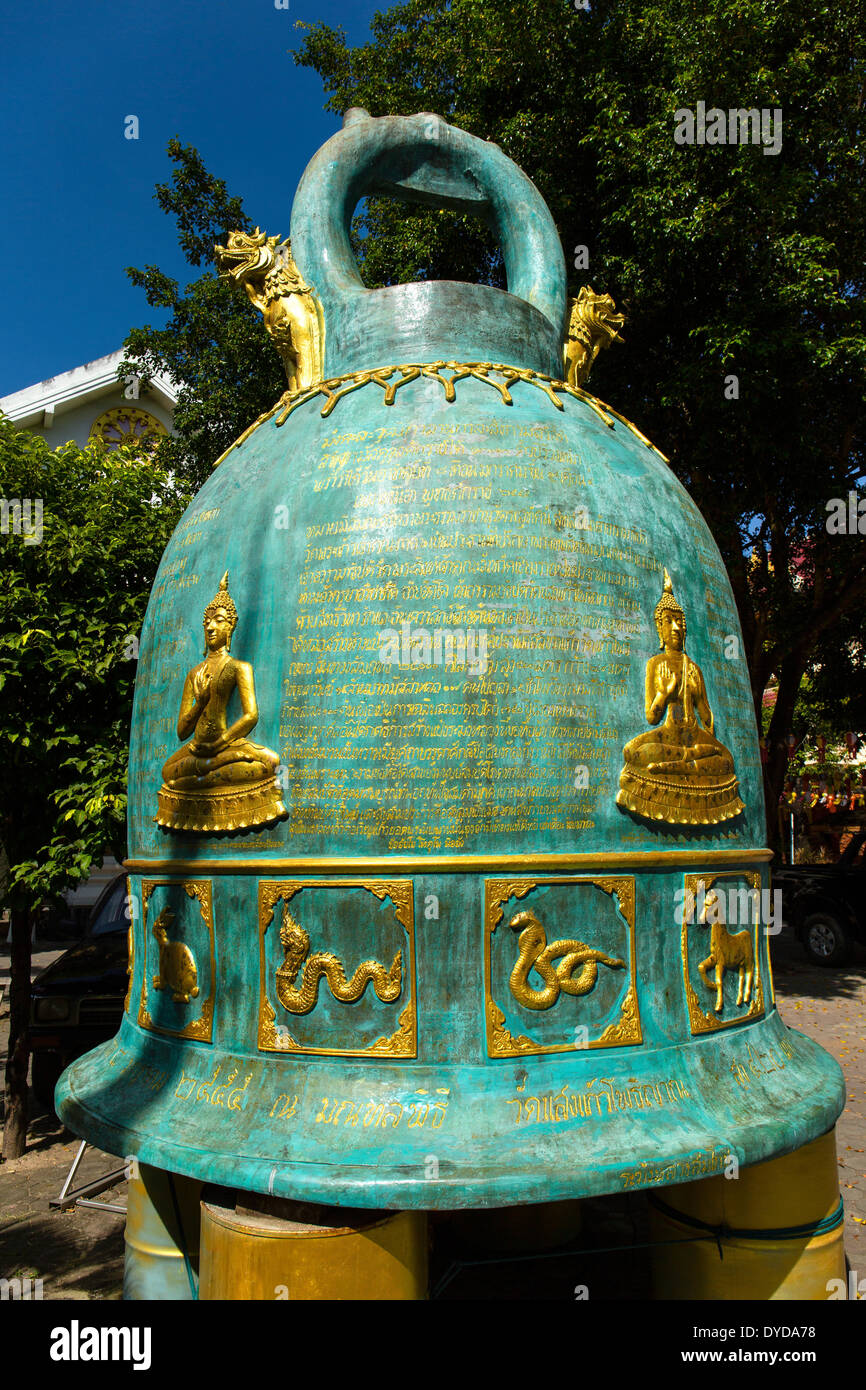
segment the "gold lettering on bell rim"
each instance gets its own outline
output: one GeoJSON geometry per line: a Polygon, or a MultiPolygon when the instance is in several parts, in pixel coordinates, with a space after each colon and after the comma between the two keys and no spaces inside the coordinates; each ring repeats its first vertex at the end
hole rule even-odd
{"type": "Polygon", "coordinates": [[[688,1099],[691,1093],[679,1079],[618,1086],[613,1080],[605,1078],[593,1078],[586,1082],[583,1091],[565,1094],[572,1090],[567,1083],[559,1091],[536,1095],[520,1096],[504,1103],[515,1108],[515,1124],[528,1123],[559,1123],[570,1119],[599,1118],[623,1110],[660,1108],[667,1104],[678,1104],[681,1099],[688,1099]],[[607,1089],[599,1091],[593,1089],[599,1085],[607,1089]],[[602,1101],[606,1102],[607,1110],[603,1108],[602,1101]]]}

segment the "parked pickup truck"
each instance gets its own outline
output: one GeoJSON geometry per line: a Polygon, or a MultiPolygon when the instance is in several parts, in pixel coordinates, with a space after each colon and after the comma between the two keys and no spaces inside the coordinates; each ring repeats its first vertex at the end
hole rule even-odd
{"type": "Polygon", "coordinates": [[[782,918],[792,928],[810,960],[818,965],[829,966],[844,964],[849,959],[851,942],[866,944],[866,831],[858,831],[852,838],[838,863],[828,864],[781,866],[773,869],[773,888],[782,890],[782,918]]]}

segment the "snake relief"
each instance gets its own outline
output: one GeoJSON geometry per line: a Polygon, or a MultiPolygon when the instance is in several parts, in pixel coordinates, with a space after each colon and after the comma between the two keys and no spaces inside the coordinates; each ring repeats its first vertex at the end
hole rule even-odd
{"type": "Polygon", "coordinates": [[[597,981],[599,963],[615,970],[625,968],[625,962],[590,947],[578,939],[560,940],[548,944],[544,927],[532,910],[524,910],[515,915],[509,924],[512,929],[520,933],[518,940],[518,958],[510,977],[510,987],[515,999],[526,1008],[537,1010],[550,1008],[557,1000],[561,992],[572,995],[583,995],[592,990],[597,981]],[[532,988],[527,977],[533,968],[545,983],[542,989],[532,988]],[[552,963],[559,957],[563,957],[557,966],[552,963]],[[574,972],[579,966],[581,971],[575,976],[574,972]]]}
{"type": "Polygon", "coordinates": [[[369,960],[361,962],[348,982],[342,962],[330,952],[316,952],[309,956],[310,942],[309,935],[291,916],[285,904],[280,937],[286,960],[276,969],[276,990],[279,1001],[292,1014],[308,1014],[317,1003],[320,980],[324,976],[334,997],[343,1002],[354,1002],[361,998],[368,984],[372,982],[376,994],[382,1002],[391,1003],[399,997],[402,987],[402,951],[398,951],[389,970],[379,961],[369,960]],[[303,971],[300,988],[294,984],[303,965],[303,971]]]}

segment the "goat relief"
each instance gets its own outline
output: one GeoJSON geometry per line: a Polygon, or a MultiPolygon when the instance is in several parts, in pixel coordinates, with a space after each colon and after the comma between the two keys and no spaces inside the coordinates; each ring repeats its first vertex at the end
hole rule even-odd
{"type": "Polygon", "coordinates": [[[699,924],[710,928],[710,955],[698,965],[698,971],[706,987],[715,993],[714,1012],[721,1013],[723,1006],[723,984],[726,969],[738,971],[738,992],[736,1002],[737,1008],[750,1002],[754,976],[754,953],[750,928],[729,934],[724,918],[724,901],[717,892],[711,891],[706,897],[699,920],[699,924]],[[711,980],[708,971],[713,971],[711,980]]]}
{"type": "Polygon", "coordinates": [[[760,902],[758,874],[729,876],[733,892],[728,892],[719,877],[686,875],[685,904],[682,927],[682,951],[685,989],[692,1034],[710,1031],[743,1021],[763,1012],[763,1000],[757,952],[758,911],[730,914],[727,903],[744,898],[749,905],[760,902]],[[742,881],[748,882],[748,890],[739,890],[742,881]]]}

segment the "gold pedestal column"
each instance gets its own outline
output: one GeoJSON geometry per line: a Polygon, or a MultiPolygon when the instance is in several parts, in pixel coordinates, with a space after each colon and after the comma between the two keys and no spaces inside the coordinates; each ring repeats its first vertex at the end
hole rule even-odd
{"type": "Polygon", "coordinates": [[[288,1201],[243,1194],[232,1207],[209,1197],[201,1203],[201,1300],[282,1300],[300,1301],[359,1300],[422,1300],[427,1296],[427,1214],[414,1212],[380,1213],[308,1207],[288,1201]]]}
{"type": "Polygon", "coordinates": [[[652,1249],[653,1291],[657,1299],[754,1300],[826,1300],[829,1280],[845,1278],[845,1259],[834,1130],[791,1154],[741,1170],[735,1179],[717,1175],[699,1182],[672,1186],[650,1196],[652,1240],[674,1244],[657,1244],[652,1249]]]}
{"type": "Polygon", "coordinates": [[[128,1180],[127,1215],[125,1232],[124,1299],[133,1301],[194,1300],[198,1267],[201,1182],[133,1161],[132,1171],[128,1180]]]}

